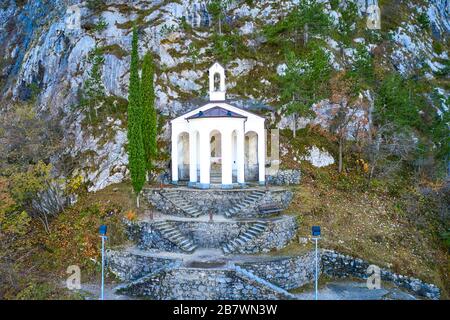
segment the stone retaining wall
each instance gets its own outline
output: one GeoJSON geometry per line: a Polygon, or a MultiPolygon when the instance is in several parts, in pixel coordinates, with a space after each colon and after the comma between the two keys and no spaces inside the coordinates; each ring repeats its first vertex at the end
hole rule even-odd
{"type": "Polygon", "coordinates": [[[271,175],[267,176],[267,180],[270,185],[296,185],[300,184],[301,178],[301,174],[300,170],[296,170],[289,169],[285,170],[278,170],[277,174],[275,175],[271,175]]]}
{"type": "MultiPolygon", "coordinates": [[[[176,190],[183,199],[196,206],[206,215],[210,213],[224,215],[227,211],[235,206],[233,202],[239,202],[252,193],[253,189],[239,190],[217,190],[213,189],[207,190],[202,190],[183,188],[177,188],[176,190]]],[[[279,189],[266,191],[264,197],[253,206],[246,207],[232,216],[235,217],[261,217],[257,207],[264,204],[275,204],[285,209],[292,201],[293,193],[287,190],[279,189]]],[[[180,216],[188,216],[185,212],[176,206],[162,195],[164,191],[157,189],[144,189],[144,197],[158,210],[166,214],[180,216]]]]}
{"type": "Polygon", "coordinates": [[[255,300],[268,299],[273,300],[290,298],[289,294],[266,284],[253,277],[248,277],[234,270],[218,269],[177,268],[150,275],[142,278],[138,281],[118,289],[118,293],[136,296],[143,296],[159,300],[184,300],[188,299],[197,300],[233,300],[242,299],[255,300]]]}
{"type": "Polygon", "coordinates": [[[171,221],[181,232],[184,235],[191,239],[198,247],[205,248],[220,248],[228,241],[236,237],[250,226],[250,223],[244,222],[195,222],[193,221],[189,222],[171,221]]]}
{"type": "MultiPolygon", "coordinates": [[[[367,270],[370,264],[364,260],[345,255],[329,250],[322,250],[322,272],[333,277],[355,277],[364,279],[368,278],[367,270]]],[[[382,281],[390,281],[402,288],[409,290],[418,295],[431,299],[440,299],[440,289],[434,285],[425,283],[418,279],[397,274],[385,269],[381,269],[380,272],[382,281]]]]}
{"type": "Polygon", "coordinates": [[[147,274],[156,272],[156,271],[164,269],[177,267],[181,265],[182,261],[181,259],[165,258],[147,256],[126,251],[107,250],[106,255],[106,262],[107,266],[111,272],[123,281],[131,281],[139,278],[147,274]]]}
{"type": "Polygon", "coordinates": [[[286,290],[295,289],[313,281],[314,281],[315,267],[315,258],[314,251],[311,251],[298,256],[275,258],[271,260],[267,260],[255,262],[241,263],[238,265],[258,276],[286,290]]]}
{"type": "MultiPolygon", "coordinates": [[[[211,222],[167,220],[173,225],[185,236],[193,241],[197,246],[205,248],[222,248],[223,245],[236,238],[254,223],[254,221],[217,221],[211,222]]],[[[239,248],[239,252],[244,253],[252,253],[267,252],[274,249],[280,249],[284,247],[295,237],[297,230],[297,225],[295,217],[291,216],[282,216],[282,217],[264,220],[268,223],[267,229],[244,246],[239,248]]],[[[140,221],[136,223],[129,223],[127,228],[130,238],[137,244],[139,248],[144,250],[153,249],[175,252],[180,252],[180,249],[166,239],[162,237],[158,230],[151,225],[155,222],[140,221]]]]}

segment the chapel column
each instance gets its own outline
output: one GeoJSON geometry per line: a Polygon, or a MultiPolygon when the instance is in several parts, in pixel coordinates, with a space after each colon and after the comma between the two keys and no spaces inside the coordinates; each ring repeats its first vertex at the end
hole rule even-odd
{"type": "Polygon", "coordinates": [[[231,130],[225,130],[221,132],[221,137],[222,143],[221,148],[222,148],[221,152],[222,158],[222,188],[232,188],[232,135],[231,130]]]}
{"type": "Polygon", "coordinates": [[[237,130],[237,148],[236,152],[237,172],[237,182],[240,184],[245,184],[245,152],[245,137],[243,129],[239,129],[241,130],[237,130]]]}
{"type": "Polygon", "coordinates": [[[258,131],[258,155],[259,175],[259,183],[262,185],[266,184],[265,183],[265,156],[266,152],[265,137],[265,130],[263,129],[258,131]]]}
{"type": "Polygon", "coordinates": [[[196,184],[197,180],[197,147],[198,149],[197,142],[197,131],[194,131],[189,133],[189,167],[190,165],[189,172],[190,179],[189,184],[189,186],[193,186],[196,184]]]}
{"type": "Polygon", "coordinates": [[[171,166],[172,172],[172,183],[177,183],[178,181],[178,132],[173,130],[173,128],[172,127],[171,142],[171,162],[172,168],[171,166]]]}
{"type": "Polygon", "coordinates": [[[209,130],[202,130],[199,132],[200,136],[200,151],[199,155],[200,165],[200,188],[209,188],[210,182],[210,145],[209,130]]]}

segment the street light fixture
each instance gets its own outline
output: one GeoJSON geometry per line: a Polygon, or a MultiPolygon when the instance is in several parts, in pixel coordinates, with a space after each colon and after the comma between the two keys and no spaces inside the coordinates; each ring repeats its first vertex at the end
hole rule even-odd
{"type": "Polygon", "coordinates": [[[105,239],[107,238],[106,233],[107,235],[107,226],[105,225],[101,225],[99,228],[99,232],[101,239],[102,246],[101,250],[102,258],[101,277],[101,292],[100,299],[103,300],[104,300],[104,271],[105,257],[104,253],[105,249],[105,239]]]}
{"type": "Polygon", "coordinates": [[[321,230],[320,226],[312,226],[312,238],[315,242],[315,300],[318,300],[318,241],[320,238],[321,234],[321,230]]]}

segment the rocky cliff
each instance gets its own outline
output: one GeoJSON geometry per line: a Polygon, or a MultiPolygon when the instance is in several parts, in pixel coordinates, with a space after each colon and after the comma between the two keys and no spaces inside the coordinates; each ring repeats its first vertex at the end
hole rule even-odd
{"type": "MultiPolygon", "coordinates": [[[[91,72],[93,62],[89,57],[93,52],[102,56],[101,77],[106,95],[113,106],[126,104],[131,44],[131,30],[134,22],[139,28],[140,54],[153,51],[157,65],[157,72],[155,80],[156,104],[163,117],[171,117],[195,106],[197,98],[206,99],[206,71],[210,63],[216,59],[213,48],[218,23],[208,11],[208,1],[184,0],[158,0],[140,1],[108,0],[104,1],[50,0],[4,0],[0,6],[0,104],[2,112],[13,104],[32,101],[38,114],[45,111],[51,114],[51,121],[60,121],[64,129],[64,142],[67,155],[78,159],[80,172],[92,183],[90,190],[98,190],[109,184],[123,180],[127,176],[126,133],[126,115],[123,108],[105,115],[93,128],[85,123],[86,114],[78,108],[80,93],[91,72]]],[[[449,13],[450,5],[447,0],[426,1],[385,1],[381,3],[382,30],[387,36],[385,41],[375,43],[361,31],[359,25],[353,25],[354,35],[352,43],[344,44],[330,36],[325,38],[333,67],[338,70],[354,62],[355,43],[362,43],[372,51],[377,51],[387,66],[405,75],[412,73],[419,65],[427,67],[426,77],[431,79],[448,65],[448,50],[445,44],[450,30],[449,13]],[[430,25],[427,31],[421,28],[421,20],[425,15],[430,25]]],[[[224,63],[227,69],[229,97],[246,107],[257,108],[279,107],[279,98],[273,89],[272,81],[275,75],[283,72],[284,64],[282,55],[269,53],[260,32],[263,26],[281,20],[297,1],[235,0],[228,3],[225,16],[220,23],[231,27],[232,32],[245,49],[234,48],[230,59],[224,63]]],[[[340,10],[352,2],[357,4],[360,19],[366,18],[369,6],[377,2],[369,0],[340,1],[337,8],[325,0],[326,13],[331,16],[334,24],[338,25],[342,15],[340,10]]],[[[330,103],[322,101],[313,107],[318,116],[315,121],[325,126],[330,103]]],[[[273,121],[278,121],[281,127],[289,125],[287,119],[273,113],[273,121]]],[[[162,140],[168,137],[168,125],[164,123],[161,133],[162,140]]],[[[437,84],[435,89],[448,98],[448,91],[437,84]]],[[[362,107],[360,117],[367,117],[367,111],[362,107]]],[[[370,99],[370,91],[361,93],[370,99]]],[[[99,113],[105,106],[98,105],[99,113]]]]}

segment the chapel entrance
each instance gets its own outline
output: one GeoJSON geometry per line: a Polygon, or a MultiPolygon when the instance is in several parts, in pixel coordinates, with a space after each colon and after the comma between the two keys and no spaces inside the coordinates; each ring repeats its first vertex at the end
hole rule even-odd
{"type": "Polygon", "coordinates": [[[186,132],[182,132],[184,133],[179,134],[177,143],[178,155],[178,176],[180,180],[186,180],[188,181],[190,177],[189,166],[189,134],[186,132]]]}
{"type": "Polygon", "coordinates": [[[259,175],[258,149],[258,135],[255,131],[250,131],[245,134],[244,164],[245,176],[245,181],[258,181],[259,175]]]}
{"type": "Polygon", "coordinates": [[[210,152],[211,150],[210,157],[210,183],[216,184],[220,184],[222,180],[222,143],[221,134],[218,130],[213,130],[210,135],[210,152]]]}

